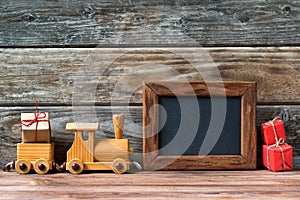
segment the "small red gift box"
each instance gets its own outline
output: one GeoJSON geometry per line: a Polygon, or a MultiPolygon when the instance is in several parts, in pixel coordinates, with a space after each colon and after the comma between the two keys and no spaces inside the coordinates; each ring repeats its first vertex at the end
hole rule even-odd
{"type": "Polygon", "coordinates": [[[272,171],[276,172],[279,171],[283,171],[292,170],[292,148],[290,145],[286,144],[278,145],[278,147],[275,143],[275,145],[267,146],[268,145],[263,145],[262,151],[263,163],[264,166],[272,171]]]}
{"type": "Polygon", "coordinates": [[[284,127],[284,123],[283,122],[280,118],[276,118],[271,121],[263,123],[262,124],[262,134],[264,142],[266,145],[270,145],[274,144],[282,138],[285,142],[286,138],[284,127]]]}

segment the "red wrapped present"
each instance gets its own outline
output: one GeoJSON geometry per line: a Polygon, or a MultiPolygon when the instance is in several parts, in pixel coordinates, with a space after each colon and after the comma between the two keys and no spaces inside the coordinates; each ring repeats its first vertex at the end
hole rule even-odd
{"type": "Polygon", "coordinates": [[[263,165],[270,170],[275,172],[279,171],[283,171],[292,170],[292,148],[291,146],[287,144],[278,145],[274,144],[276,145],[269,145],[271,146],[263,145],[262,152],[263,161],[263,165]]]}
{"type": "Polygon", "coordinates": [[[286,138],[284,127],[284,124],[282,120],[278,117],[277,117],[272,120],[268,122],[262,123],[261,128],[262,126],[262,134],[264,142],[267,145],[272,145],[274,144],[282,138],[285,142],[286,138]]]}

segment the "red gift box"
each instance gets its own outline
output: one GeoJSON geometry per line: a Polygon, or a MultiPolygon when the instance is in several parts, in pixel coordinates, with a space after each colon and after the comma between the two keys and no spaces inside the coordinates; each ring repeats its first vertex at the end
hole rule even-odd
{"type": "Polygon", "coordinates": [[[286,138],[284,127],[284,125],[283,121],[279,118],[277,117],[271,121],[263,123],[262,124],[262,134],[264,142],[266,145],[270,145],[274,144],[282,138],[285,142],[286,138]]]}
{"type": "Polygon", "coordinates": [[[292,148],[291,146],[287,144],[278,145],[274,144],[276,145],[269,145],[271,146],[263,145],[262,151],[263,163],[264,166],[272,171],[276,172],[279,171],[283,171],[292,170],[292,148]]]}

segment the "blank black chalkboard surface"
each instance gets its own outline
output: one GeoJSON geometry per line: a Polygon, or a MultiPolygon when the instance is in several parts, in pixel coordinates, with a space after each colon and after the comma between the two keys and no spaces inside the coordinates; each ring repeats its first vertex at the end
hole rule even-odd
{"type": "Polygon", "coordinates": [[[148,82],[144,83],[143,94],[143,140],[144,168],[150,170],[189,170],[212,169],[255,169],[256,167],[256,100],[256,82],[233,81],[227,82],[167,82],[148,82]]]}
{"type": "MultiPolygon", "coordinates": [[[[191,110],[181,110],[180,107],[179,101],[186,104],[190,104],[192,97],[180,97],[178,101],[177,97],[167,97],[163,96],[158,99],[160,104],[164,110],[161,109],[159,114],[159,126],[161,129],[158,134],[159,154],[162,155],[181,155],[180,148],[174,148],[168,145],[175,138],[178,133],[178,131],[189,132],[189,127],[193,126],[195,118],[191,114],[191,110]],[[186,116],[187,130],[179,130],[182,116],[186,116]],[[160,116],[164,116],[163,111],[167,113],[166,119],[162,119],[160,116]]],[[[241,99],[238,97],[234,97],[230,98],[226,98],[226,102],[227,110],[224,124],[220,136],[211,150],[207,150],[208,155],[235,155],[241,153],[241,136],[240,132],[241,128],[241,104],[240,106],[241,99]]],[[[188,148],[184,151],[182,155],[199,155],[200,149],[203,143],[204,138],[208,130],[211,118],[211,98],[207,97],[198,97],[197,100],[199,108],[199,124],[196,135],[190,142],[191,143],[188,148]]],[[[183,140],[178,140],[176,146],[183,146],[183,140]]],[[[213,97],[214,100],[221,101],[218,97],[213,97]]],[[[184,133],[181,135],[185,136],[184,133]]]]}

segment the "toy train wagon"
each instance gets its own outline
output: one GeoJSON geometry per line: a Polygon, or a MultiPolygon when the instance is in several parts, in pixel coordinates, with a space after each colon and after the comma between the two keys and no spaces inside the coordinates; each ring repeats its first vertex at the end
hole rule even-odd
{"type": "MultiPolygon", "coordinates": [[[[133,152],[133,148],[130,148],[128,139],[122,139],[124,120],[124,115],[114,115],[113,120],[115,132],[115,139],[95,139],[95,132],[99,127],[98,123],[69,123],[65,126],[67,131],[74,131],[75,133],[73,144],[67,152],[66,170],[67,170],[73,174],[78,174],[85,170],[112,170],[119,175],[130,169],[129,154],[133,152]],[[84,140],[83,136],[84,131],[88,133],[88,139],[84,140]]],[[[28,127],[26,123],[23,132],[22,133],[23,137],[22,142],[17,145],[17,160],[15,163],[15,170],[20,174],[26,174],[32,169],[39,174],[44,174],[55,167],[54,154],[54,144],[50,142],[48,135],[50,133],[46,131],[49,127],[45,126],[43,130],[42,122],[46,122],[44,125],[48,123],[47,119],[38,121],[37,115],[35,113],[35,122],[32,122],[28,127]],[[37,135],[40,137],[38,142],[34,142],[23,135],[35,135],[35,141],[37,140],[37,135]],[[31,134],[25,134],[29,126],[33,126],[30,131],[31,134]],[[37,134],[37,130],[42,131],[37,134]],[[45,134],[44,136],[39,134],[45,134]],[[23,142],[25,141],[27,138],[27,142],[23,142]]]]}

